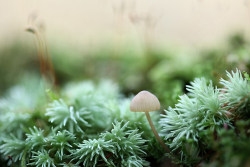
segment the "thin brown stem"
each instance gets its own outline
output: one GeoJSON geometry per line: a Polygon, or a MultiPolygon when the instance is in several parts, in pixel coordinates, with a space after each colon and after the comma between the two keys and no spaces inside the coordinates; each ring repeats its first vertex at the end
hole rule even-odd
{"type": "Polygon", "coordinates": [[[37,42],[38,56],[40,65],[41,73],[46,79],[45,75],[46,77],[46,66],[44,56],[44,54],[42,40],[38,31],[37,29],[35,32],[36,39],[37,37],[37,42]]]}
{"type": "Polygon", "coordinates": [[[55,87],[56,81],[55,73],[53,67],[53,66],[50,55],[49,54],[45,38],[41,32],[36,28],[34,32],[35,35],[37,39],[38,59],[39,58],[40,65],[40,69],[41,73],[45,80],[51,81],[51,82],[55,87]]]}
{"type": "Polygon", "coordinates": [[[148,121],[155,136],[158,141],[166,151],[166,152],[170,152],[169,148],[168,148],[164,142],[162,140],[156,130],[152,122],[151,118],[149,114],[149,112],[145,112],[146,116],[148,121]]]}
{"type": "Polygon", "coordinates": [[[49,54],[48,49],[45,38],[44,34],[42,34],[38,28],[32,23],[26,30],[33,33],[35,36],[37,40],[37,43],[36,41],[38,55],[40,66],[40,72],[42,76],[45,80],[51,81],[54,87],[56,84],[56,79],[54,70],[51,58],[49,54]]]}
{"type": "Polygon", "coordinates": [[[51,80],[53,85],[56,85],[56,80],[55,73],[51,57],[49,53],[47,44],[46,39],[44,33],[41,33],[41,38],[44,44],[45,53],[44,57],[46,61],[46,66],[47,64],[46,68],[49,76],[48,76],[51,80]]]}

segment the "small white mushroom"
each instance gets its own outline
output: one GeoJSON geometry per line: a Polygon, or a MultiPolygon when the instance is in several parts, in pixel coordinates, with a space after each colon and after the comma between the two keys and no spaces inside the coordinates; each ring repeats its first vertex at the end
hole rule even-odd
{"type": "Polygon", "coordinates": [[[154,126],[151,119],[149,112],[156,111],[160,109],[160,103],[157,97],[151,93],[147,91],[141,91],[133,98],[130,104],[130,110],[133,112],[145,112],[147,119],[156,138],[163,147],[167,152],[170,152],[168,148],[165,144],[161,139],[154,126]]]}
{"type": "Polygon", "coordinates": [[[130,106],[130,110],[134,112],[147,112],[156,111],[160,109],[160,103],[157,97],[151,93],[147,91],[140,91],[132,100],[130,106]]]}

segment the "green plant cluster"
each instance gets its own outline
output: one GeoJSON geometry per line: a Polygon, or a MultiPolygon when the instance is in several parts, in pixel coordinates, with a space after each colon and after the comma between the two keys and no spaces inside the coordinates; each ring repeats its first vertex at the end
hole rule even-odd
{"type": "MultiPolygon", "coordinates": [[[[77,83],[70,83],[63,88],[59,93],[54,93],[48,89],[46,94],[45,89],[48,85],[42,82],[37,78],[30,77],[28,81],[27,77],[18,85],[9,90],[6,94],[0,101],[0,162],[5,166],[13,164],[16,166],[39,166],[43,167],[52,166],[133,166],[140,167],[150,165],[147,160],[148,144],[153,135],[143,113],[130,113],[129,106],[130,99],[121,96],[117,85],[109,81],[102,81],[99,83],[95,83],[88,81],[77,83]]],[[[159,113],[151,114],[156,125],[159,118],[159,113]]]]}
{"type": "Polygon", "coordinates": [[[192,166],[196,165],[207,166],[213,165],[226,166],[243,166],[249,163],[249,132],[250,124],[249,120],[250,112],[250,81],[247,72],[244,77],[240,71],[236,70],[235,72],[227,73],[227,79],[221,79],[219,88],[205,78],[197,78],[187,86],[188,93],[179,97],[179,102],[173,107],[169,107],[161,117],[159,112],[153,112],[151,115],[153,122],[171,152],[164,155],[164,151],[154,137],[144,113],[131,112],[129,108],[131,98],[127,98],[122,95],[117,85],[110,81],[104,80],[97,82],[87,81],[75,83],[69,83],[63,87],[59,91],[46,89],[51,86],[36,77],[25,78],[19,84],[11,88],[0,100],[0,163],[4,166],[19,166],[23,167],[30,166],[46,167],[61,166],[65,167],[76,166],[107,166],[136,167],[160,165],[167,156],[175,163],[184,166],[192,166]]]}
{"type": "Polygon", "coordinates": [[[218,88],[204,78],[196,79],[189,85],[187,87],[188,94],[181,96],[179,101],[174,108],[169,107],[165,112],[160,121],[160,125],[162,126],[162,134],[165,138],[166,144],[173,150],[167,155],[175,159],[176,162],[183,165],[192,166],[196,164],[206,163],[210,162],[222,165],[223,164],[229,166],[243,166],[250,157],[245,151],[245,149],[249,149],[250,140],[249,139],[249,120],[250,98],[250,83],[248,79],[243,77],[240,71],[236,70],[237,72],[227,73],[227,80],[221,78],[220,82],[223,88],[218,88]],[[234,155],[237,158],[234,163],[227,163],[233,161],[234,155]],[[238,153],[242,156],[237,156],[238,153]],[[240,128],[238,124],[242,125],[240,128]],[[233,151],[235,147],[235,154],[233,151]],[[213,156],[215,154],[218,156],[213,156]]]}

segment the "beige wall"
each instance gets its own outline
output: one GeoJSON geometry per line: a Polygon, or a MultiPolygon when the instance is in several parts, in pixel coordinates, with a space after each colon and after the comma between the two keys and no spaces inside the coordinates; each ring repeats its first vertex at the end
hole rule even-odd
{"type": "Polygon", "coordinates": [[[4,42],[10,40],[13,34],[18,34],[25,38],[26,35],[23,29],[27,23],[28,15],[35,10],[39,13],[39,19],[43,21],[46,25],[47,31],[47,35],[51,40],[56,38],[71,42],[73,44],[80,45],[83,43],[96,43],[104,41],[107,39],[119,38],[120,40],[127,39],[129,37],[133,39],[142,39],[144,33],[149,31],[149,38],[153,38],[155,42],[178,44],[186,46],[197,46],[211,44],[222,40],[229,32],[236,31],[241,31],[249,36],[250,32],[250,0],[122,0],[30,0],[0,0],[0,42],[4,42]],[[145,28],[145,23],[148,27],[153,24],[152,28],[145,28]],[[133,23],[131,22],[133,18],[138,20],[133,23]],[[146,18],[151,18],[149,23],[146,18]]]}

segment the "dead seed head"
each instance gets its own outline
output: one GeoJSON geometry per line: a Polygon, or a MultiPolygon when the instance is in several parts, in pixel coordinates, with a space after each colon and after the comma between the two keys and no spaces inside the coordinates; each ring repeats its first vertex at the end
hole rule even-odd
{"type": "Polygon", "coordinates": [[[26,27],[25,30],[25,31],[30,32],[34,34],[36,33],[36,30],[34,26],[30,25],[26,27]]]}

